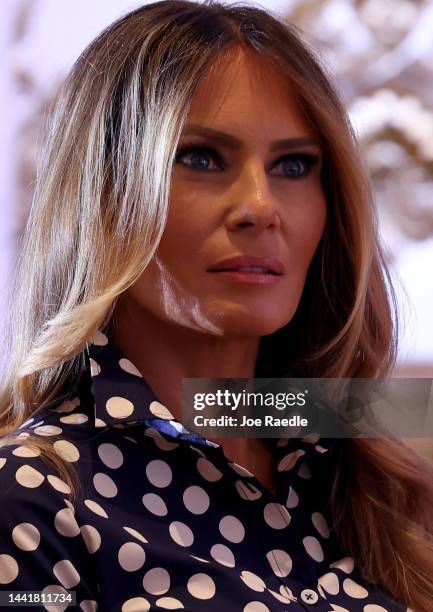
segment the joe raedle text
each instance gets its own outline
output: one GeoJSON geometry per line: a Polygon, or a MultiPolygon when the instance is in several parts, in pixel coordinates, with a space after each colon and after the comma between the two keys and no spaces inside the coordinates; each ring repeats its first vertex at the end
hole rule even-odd
{"type": "Polygon", "coordinates": [[[194,425],[198,427],[279,427],[304,427],[308,426],[308,419],[299,415],[294,415],[290,417],[275,417],[271,415],[265,415],[262,417],[248,417],[245,415],[238,417],[226,415],[222,415],[218,417],[206,417],[202,415],[196,415],[194,418],[194,425]]]}

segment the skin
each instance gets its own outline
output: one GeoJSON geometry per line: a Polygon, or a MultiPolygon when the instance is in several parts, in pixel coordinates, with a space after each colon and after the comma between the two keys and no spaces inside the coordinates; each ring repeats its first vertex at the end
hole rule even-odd
{"type": "MultiPolygon", "coordinates": [[[[181,421],[181,390],[183,377],[224,378],[253,378],[260,337],[273,333],[291,320],[298,306],[308,269],[326,225],[327,205],[321,182],[321,150],[315,134],[298,107],[287,79],[254,52],[240,47],[219,58],[196,92],[186,123],[212,128],[235,136],[243,145],[236,150],[199,135],[182,135],[178,150],[185,143],[210,147],[223,159],[195,150],[177,158],[173,173],[167,224],[156,255],[137,282],[124,293],[116,306],[114,320],[110,333],[120,348],[134,363],[161,402],[181,421]],[[242,254],[277,257],[285,265],[285,273],[278,283],[268,285],[236,283],[206,271],[209,266],[222,259],[242,254]],[[305,176],[293,178],[283,156],[308,153],[318,156],[318,161],[305,176]],[[285,138],[309,138],[313,143],[270,152],[270,143],[285,138]]],[[[227,438],[209,438],[223,445],[226,455],[249,469],[273,491],[272,458],[264,438],[227,438]]],[[[305,171],[302,161],[295,164],[295,170],[305,171]]]]}

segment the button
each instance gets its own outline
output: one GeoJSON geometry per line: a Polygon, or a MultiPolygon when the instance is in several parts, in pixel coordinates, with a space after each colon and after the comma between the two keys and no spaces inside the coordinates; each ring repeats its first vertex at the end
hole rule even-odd
{"type": "Polygon", "coordinates": [[[300,594],[300,596],[303,602],[310,605],[314,605],[318,600],[319,599],[318,595],[314,590],[310,589],[304,589],[300,594]]]}

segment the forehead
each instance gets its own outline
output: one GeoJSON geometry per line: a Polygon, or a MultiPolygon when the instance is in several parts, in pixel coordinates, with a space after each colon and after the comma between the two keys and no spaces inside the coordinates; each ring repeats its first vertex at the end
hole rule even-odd
{"type": "Polygon", "coordinates": [[[214,127],[221,126],[236,128],[241,125],[258,131],[260,127],[267,131],[283,131],[289,128],[292,132],[304,135],[312,133],[307,120],[295,97],[293,86],[288,77],[284,74],[268,60],[252,50],[237,46],[220,56],[209,69],[199,86],[193,98],[188,120],[214,127]]]}

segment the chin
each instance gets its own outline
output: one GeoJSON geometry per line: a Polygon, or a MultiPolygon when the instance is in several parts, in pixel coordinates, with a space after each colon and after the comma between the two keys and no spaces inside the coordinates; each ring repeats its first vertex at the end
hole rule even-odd
{"type": "Polygon", "coordinates": [[[250,314],[246,313],[236,316],[233,314],[224,316],[223,312],[217,320],[214,319],[215,325],[221,329],[223,336],[252,337],[261,337],[269,335],[275,332],[289,322],[285,317],[272,316],[268,313],[260,313],[250,314]]]}

